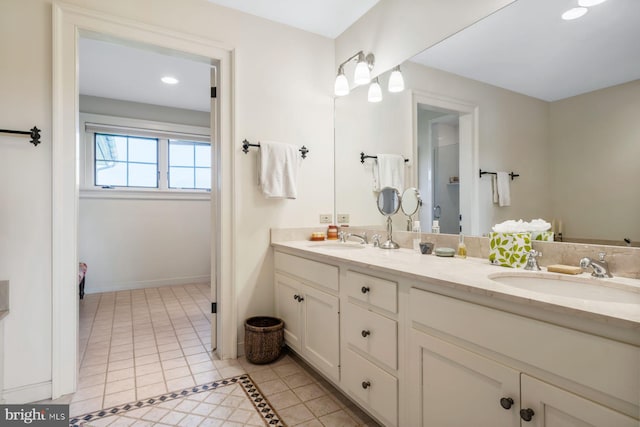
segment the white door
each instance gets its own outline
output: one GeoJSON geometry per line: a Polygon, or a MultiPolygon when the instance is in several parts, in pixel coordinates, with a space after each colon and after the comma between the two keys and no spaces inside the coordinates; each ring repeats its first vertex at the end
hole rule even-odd
{"type": "Polygon", "coordinates": [[[294,280],[276,273],[275,276],[275,288],[276,316],[284,321],[284,336],[286,344],[293,349],[301,351],[302,315],[302,303],[304,298],[300,291],[300,284],[294,280]]]}
{"type": "Polygon", "coordinates": [[[339,301],[337,297],[317,290],[302,284],[304,291],[303,323],[304,327],[303,340],[303,354],[327,375],[334,380],[339,381],[339,301]]]}
{"type": "Polygon", "coordinates": [[[521,374],[522,411],[522,427],[610,427],[638,427],[639,422],[625,415],[544,382],[540,381],[525,374],[521,374]]]}
{"type": "Polygon", "coordinates": [[[520,425],[519,412],[519,372],[508,367],[414,329],[411,334],[411,347],[409,376],[412,385],[410,407],[411,426],[437,427],[466,427],[473,426],[514,427],[520,425]]]}

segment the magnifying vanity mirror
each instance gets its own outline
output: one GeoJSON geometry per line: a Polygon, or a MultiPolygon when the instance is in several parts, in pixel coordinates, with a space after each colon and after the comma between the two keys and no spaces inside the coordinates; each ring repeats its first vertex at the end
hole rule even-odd
{"type": "Polygon", "coordinates": [[[385,242],[380,244],[380,248],[385,249],[398,249],[399,245],[392,240],[392,216],[397,213],[401,205],[401,197],[399,192],[397,189],[390,187],[384,187],[378,194],[377,204],[379,212],[387,218],[387,239],[385,242]]]}
{"type": "Polygon", "coordinates": [[[407,231],[412,231],[413,221],[413,217],[418,211],[422,204],[419,190],[416,187],[406,188],[401,197],[401,209],[403,213],[407,216],[407,231]]]}

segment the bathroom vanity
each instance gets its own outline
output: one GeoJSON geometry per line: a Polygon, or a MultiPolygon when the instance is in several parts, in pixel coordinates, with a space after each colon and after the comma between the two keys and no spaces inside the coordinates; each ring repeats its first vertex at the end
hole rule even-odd
{"type": "Polygon", "coordinates": [[[385,426],[549,426],[584,425],[638,427],[640,409],[640,279],[593,279],[584,273],[573,280],[544,272],[534,273],[494,266],[484,259],[441,258],[405,249],[385,250],[355,243],[293,241],[274,243],[276,314],[285,321],[285,340],[288,346],[385,426]],[[530,285],[537,279],[570,289],[586,289],[583,296],[566,292],[540,291],[530,285]]]}

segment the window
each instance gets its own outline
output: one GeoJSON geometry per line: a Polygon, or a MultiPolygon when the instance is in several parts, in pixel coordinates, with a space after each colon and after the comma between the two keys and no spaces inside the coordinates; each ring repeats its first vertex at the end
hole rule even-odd
{"type": "Polygon", "coordinates": [[[105,187],[158,187],[158,139],[95,133],[95,185],[105,187]]]}
{"type": "Polygon", "coordinates": [[[186,189],[211,189],[211,149],[209,144],[190,141],[178,140],[169,140],[169,188],[186,189]]]}
{"type": "Polygon", "coordinates": [[[206,127],[100,115],[81,112],[80,117],[84,133],[84,143],[80,146],[81,165],[80,188],[84,197],[147,198],[161,198],[198,200],[208,198],[207,193],[211,191],[212,167],[210,136],[210,130],[206,127]]]}

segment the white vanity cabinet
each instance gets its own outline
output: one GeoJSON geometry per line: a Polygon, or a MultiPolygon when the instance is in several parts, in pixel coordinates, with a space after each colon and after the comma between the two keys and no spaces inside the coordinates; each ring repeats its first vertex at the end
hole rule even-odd
{"type": "Polygon", "coordinates": [[[411,426],[466,426],[470,425],[555,427],[576,426],[601,426],[638,427],[638,421],[593,399],[599,398],[605,402],[617,401],[622,407],[637,404],[640,352],[636,347],[436,294],[412,288],[410,294],[411,336],[410,340],[409,377],[417,379],[410,386],[411,426]],[[589,399],[563,388],[591,389],[589,399]]]}
{"type": "Polygon", "coordinates": [[[347,269],[342,277],[341,286],[343,299],[342,328],[343,351],[342,356],[342,383],[345,390],[359,404],[387,426],[398,426],[399,383],[398,378],[398,282],[347,269]]]}
{"type": "Polygon", "coordinates": [[[275,257],[276,272],[275,277],[276,315],[285,322],[284,334],[286,343],[302,357],[332,380],[339,381],[340,376],[339,371],[339,299],[337,295],[338,289],[338,268],[303,258],[276,252],[275,257]]]}

